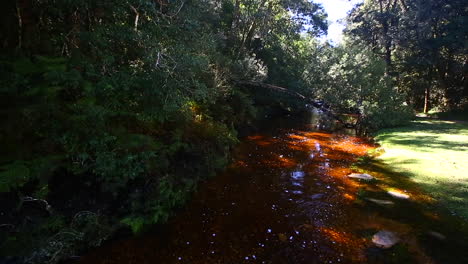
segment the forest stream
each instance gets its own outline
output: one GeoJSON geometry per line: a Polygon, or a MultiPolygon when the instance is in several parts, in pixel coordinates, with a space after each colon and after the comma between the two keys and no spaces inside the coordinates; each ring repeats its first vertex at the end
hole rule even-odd
{"type": "MultiPolygon", "coordinates": [[[[429,250],[418,242],[422,237],[432,249],[449,250],[438,240],[446,240],[445,236],[433,230],[434,226],[418,226],[423,221],[437,225],[432,220],[438,217],[427,213],[422,213],[407,201],[395,200],[391,206],[364,202],[358,197],[364,186],[370,183],[348,178],[353,163],[375,146],[364,138],[353,135],[352,131],[328,132],[318,129],[317,117],[300,122],[280,120],[271,124],[261,132],[244,138],[234,152],[234,159],[225,171],[201,184],[191,201],[165,225],[156,231],[132,238],[111,242],[80,258],[77,263],[299,263],[436,263],[437,257],[433,258],[427,254],[429,250]],[[372,235],[383,229],[393,230],[403,241],[391,249],[382,249],[372,244],[372,235]],[[395,210],[399,212],[387,214],[382,212],[395,210]],[[408,219],[408,210],[412,216],[408,219]]],[[[418,195],[413,192],[412,199],[418,195]]]]}

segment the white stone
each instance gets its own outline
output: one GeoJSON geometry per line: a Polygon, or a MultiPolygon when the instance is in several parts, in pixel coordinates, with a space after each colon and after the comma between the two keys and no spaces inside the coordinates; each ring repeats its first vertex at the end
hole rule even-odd
{"type": "Polygon", "coordinates": [[[377,246],[383,248],[389,248],[391,247],[400,241],[400,240],[396,234],[390,231],[384,230],[383,230],[373,235],[372,242],[377,246]]]}
{"type": "Polygon", "coordinates": [[[404,193],[398,191],[392,190],[391,191],[387,191],[388,194],[395,198],[400,199],[409,199],[410,196],[404,193]]]}
{"type": "Polygon", "coordinates": [[[368,174],[352,173],[347,176],[350,178],[366,180],[370,180],[374,179],[374,177],[368,174]]]}

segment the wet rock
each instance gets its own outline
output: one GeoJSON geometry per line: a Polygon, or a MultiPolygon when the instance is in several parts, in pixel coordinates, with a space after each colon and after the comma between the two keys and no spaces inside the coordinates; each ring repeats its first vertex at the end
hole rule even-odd
{"type": "Polygon", "coordinates": [[[393,197],[399,199],[409,199],[410,196],[409,195],[399,191],[393,190],[389,190],[391,191],[387,191],[388,194],[393,197]]]}
{"type": "Polygon", "coordinates": [[[347,176],[347,177],[355,179],[367,180],[371,180],[375,178],[374,177],[368,174],[362,173],[364,174],[356,173],[352,173],[347,176]]]}
{"type": "Polygon", "coordinates": [[[393,201],[385,200],[371,198],[367,198],[367,200],[376,204],[381,205],[393,205],[394,203],[393,201]]]}
{"type": "Polygon", "coordinates": [[[389,248],[393,246],[400,241],[399,237],[394,233],[390,231],[384,230],[382,230],[375,234],[372,238],[372,242],[377,246],[381,248],[389,248]]]}

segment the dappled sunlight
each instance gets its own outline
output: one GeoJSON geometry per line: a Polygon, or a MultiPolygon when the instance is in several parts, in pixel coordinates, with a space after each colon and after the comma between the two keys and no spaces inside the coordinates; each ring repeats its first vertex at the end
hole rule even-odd
{"type": "Polygon", "coordinates": [[[443,120],[421,120],[417,121],[414,121],[421,124],[455,124],[457,123],[453,121],[443,120]]]}
{"type": "Polygon", "coordinates": [[[325,234],[328,238],[337,243],[344,244],[349,245],[347,246],[354,244],[358,246],[362,245],[362,239],[359,239],[345,232],[341,232],[330,228],[321,227],[323,228],[320,228],[320,231],[325,234]]]}
{"type": "Polygon", "coordinates": [[[348,193],[344,193],[343,196],[344,198],[348,200],[353,201],[356,199],[356,196],[348,193]]]}
{"type": "Polygon", "coordinates": [[[403,193],[410,196],[411,201],[421,203],[434,203],[435,201],[430,195],[422,191],[419,185],[411,178],[401,172],[397,171],[391,170],[388,165],[383,163],[378,159],[374,159],[360,165],[359,164],[359,168],[364,170],[368,173],[372,174],[378,181],[374,183],[361,186],[363,190],[375,192],[383,192],[388,193],[388,191],[395,191],[399,193],[403,193]]]}
{"type": "MultiPolygon", "coordinates": [[[[226,171],[202,185],[186,209],[172,219],[167,231],[168,237],[153,237],[147,242],[134,242],[125,244],[126,248],[136,247],[135,252],[152,252],[151,244],[156,245],[165,239],[170,241],[170,247],[158,248],[158,253],[152,255],[151,259],[160,263],[178,263],[183,260],[193,263],[240,263],[265,259],[272,259],[278,263],[330,263],[365,263],[367,259],[367,249],[375,247],[371,237],[380,230],[387,230],[397,233],[403,245],[419,263],[432,263],[425,253],[416,234],[433,230],[446,234],[439,226],[443,219],[438,215],[424,208],[435,201],[419,190],[413,180],[391,170],[379,160],[361,158],[376,147],[364,139],[352,136],[321,132],[281,130],[277,133],[247,137],[236,150],[234,160],[226,171]],[[346,176],[363,170],[375,178],[371,181],[352,179],[346,176]],[[425,221],[430,225],[419,230],[414,225],[425,221]]],[[[113,250],[112,253],[118,261],[108,263],[121,263],[122,259],[131,259],[133,254],[113,250]]],[[[418,161],[409,159],[402,162],[413,165],[418,161]]]]}
{"type": "Polygon", "coordinates": [[[296,164],[296,163],[293,159],[284,157],[279,157],[278,159],[279,163],[274,164],[280,167],[290,168],[295,166],[296,164]]]}

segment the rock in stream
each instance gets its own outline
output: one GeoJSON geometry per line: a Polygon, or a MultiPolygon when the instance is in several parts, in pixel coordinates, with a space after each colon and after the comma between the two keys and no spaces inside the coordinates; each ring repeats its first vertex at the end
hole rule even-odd
{"type": "Polygon", "coordinates": [[[384,230],[382,230],[375,234],[372,238],[372,242],[377,246],[381,248],[389,248],[393,246],[400,241],[399,237],[394,233],[390,231],[384,230]]]}

